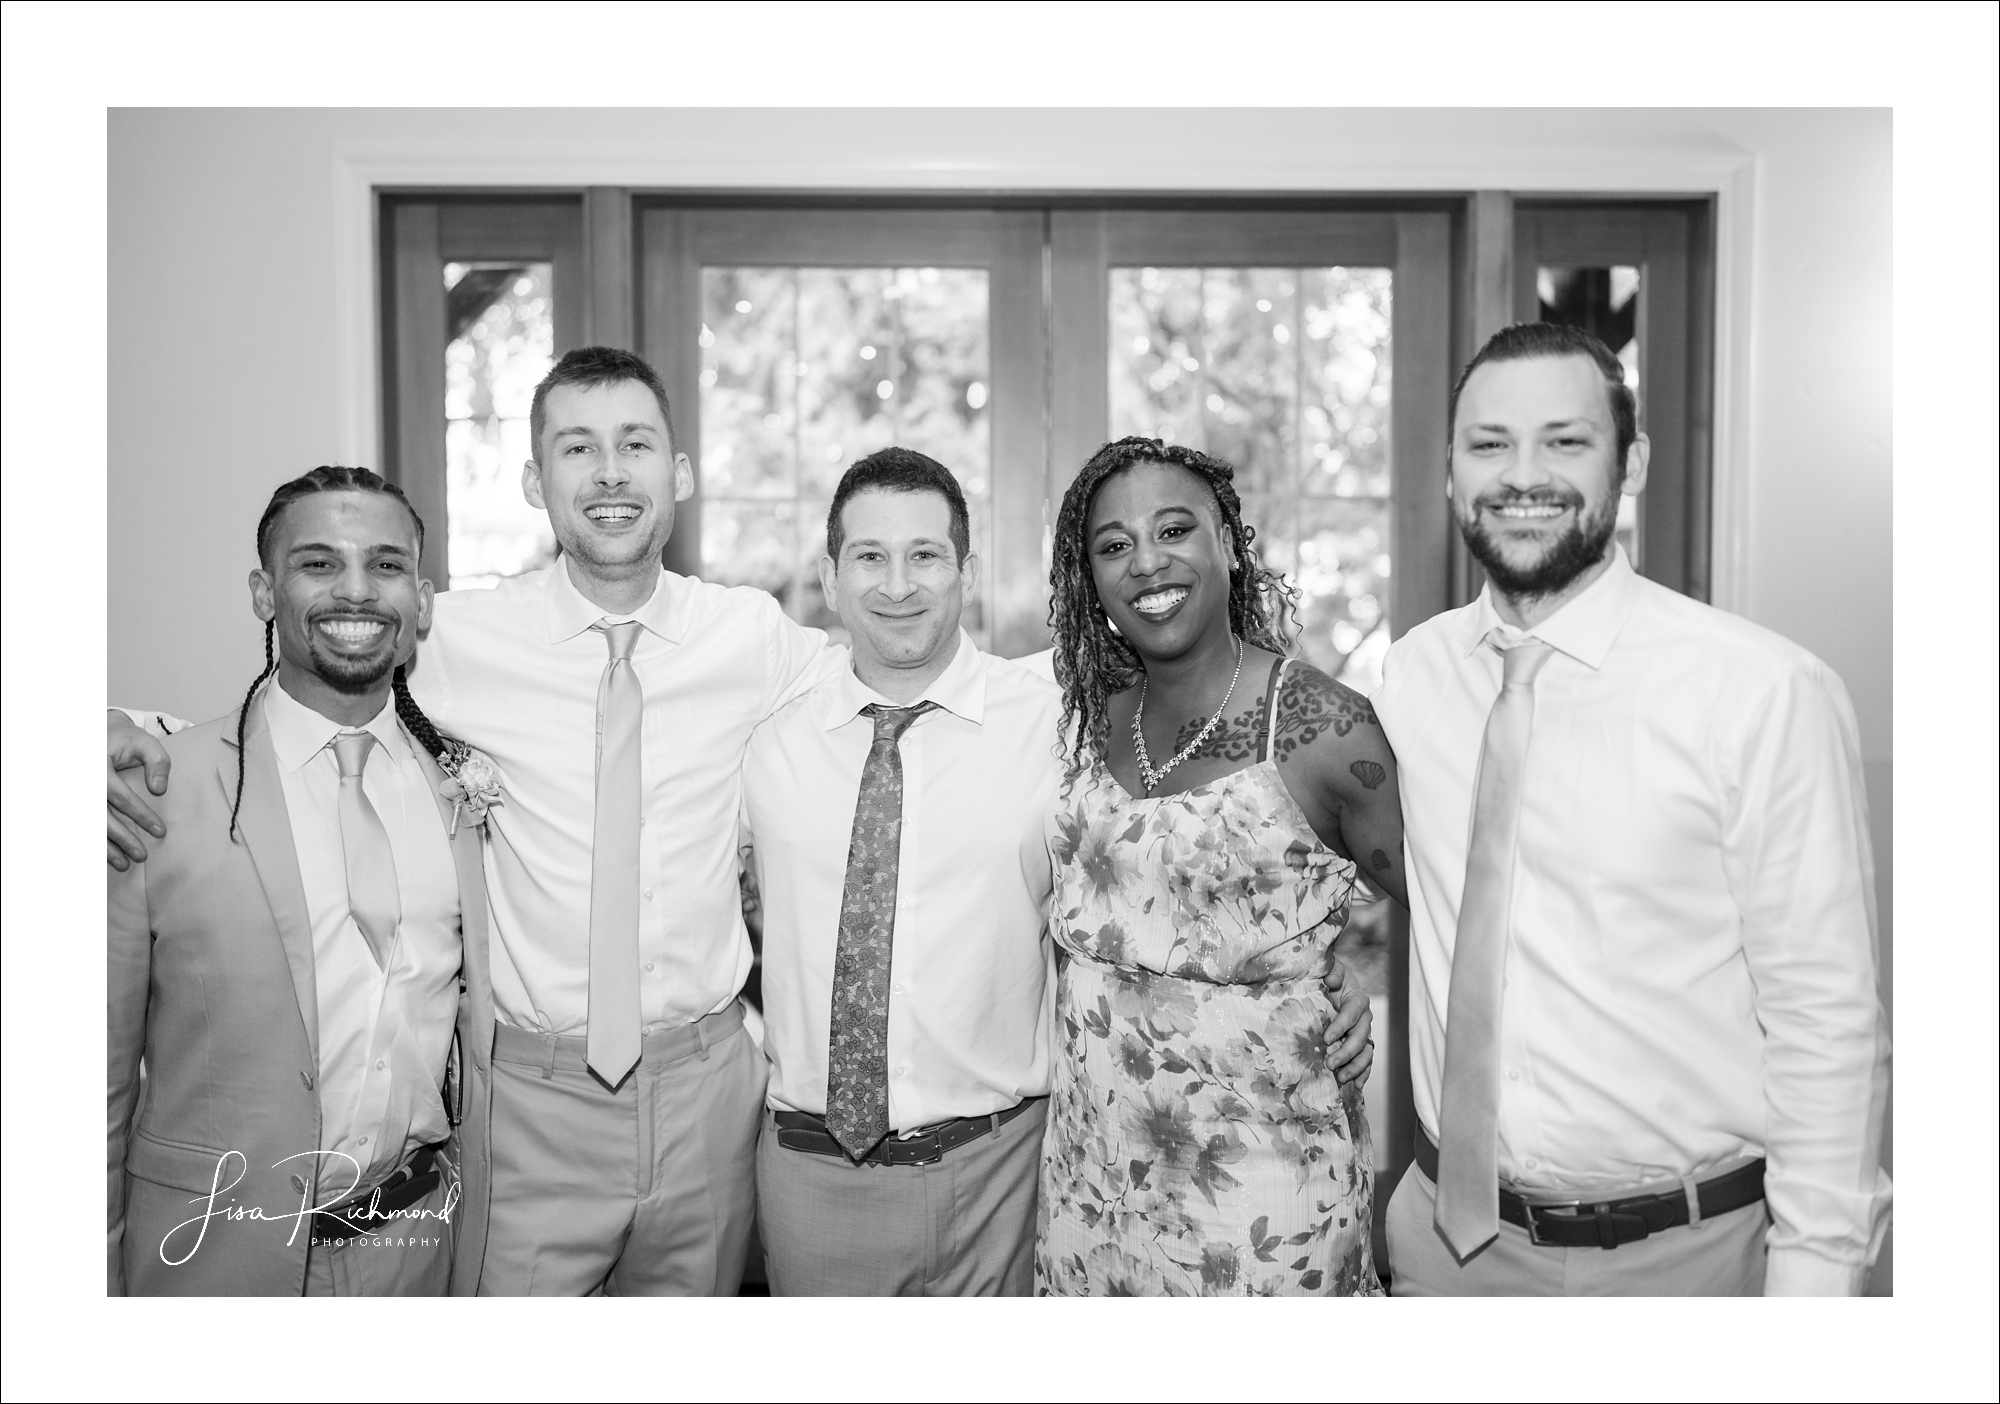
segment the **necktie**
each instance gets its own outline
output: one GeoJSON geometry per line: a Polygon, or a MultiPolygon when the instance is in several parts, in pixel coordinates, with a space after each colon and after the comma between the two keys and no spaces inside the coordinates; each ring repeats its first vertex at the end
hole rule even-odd
{"type": "Polygon", "coordinates": [[[379,968],[386,969],[401,913],[397,872],[387,832],[362,786],[366,761],[377,740],[373,734],[363,731],[338,734],[332,742],[340,777],[337,809],[350,910],[379,968]]]}
{"type": "Polygon", "coordinates": [[[858,1163],[888,1133],[887,1032],[890,963],[897,902],[903,792],[899,739],[917,717],[937,706],[926,702],[903,709],[871,704],[861,710],[874,721],[873,741],[864,765],[853,822],[841,910],[831,1005],[826,1120],[831,1134],[858,1163]]]}
{"type": "Polygon", "coordinates": [[[1498,1233],[1497,1135],[1501,1001],[1525,760],[1532,727],[1535,677],[1552,653],[1551,645],[1532,639],[1504,650],[1503,685],[1487,720],[1479,766],[1465,881],[1457,926],[1448,999],[1435,1225],[1462,1263],[1482,1248],[1498,1233]]]}
{"type": "Polygon", "coordinates": [[[638,1061],[640,1050],[638,955],[643,692],[631,659],[642,625],[636,621],[592,626],[604,634],[609,655],[598,692],[596,793],[592,852],[586,1064],[606,1085],[615,1088],[638,1061]]]}

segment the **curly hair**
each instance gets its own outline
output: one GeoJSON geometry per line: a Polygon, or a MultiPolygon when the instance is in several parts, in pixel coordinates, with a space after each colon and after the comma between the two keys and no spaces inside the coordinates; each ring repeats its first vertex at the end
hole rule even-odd
{"type": "MultiPolygon", "coordinates": [[[[399,487],[367,469],[324,465],[279,486],[261,516],[256,531],[256,548],[260,563],[269,571],[272,541],[279,520],[290,505],[304,497],[323,492],[371,492],[393,497],[408,509],[416,527],[420,551],[424,535],[424,521],[399,487]]],[[[246,770],[245,742],[249,708],[266,681],[278,672],[274,621],[266,621],[264,631],[264,668],[251,683],[237,712],[236,730],[238,766],[237,786],[230,818],[229,835],[233,843],[238,827],[246,770]]],[[[436,759],[453,743],[439,733],[408,692],[405,667],[398,664],[393,673],[393,689],[397,713],[411,733],[436,759]]]]}
{"type": "Polygon", "coordinates": [[[1194,474],[1208,486],[1235,548],[1230,570],[1229,618],[1232,632],[1246,642],[1280,654],[1288,653],[1287,625],[1299,591],[1261,563],[1253,545],[1256,530],[1243,521],[1232,466],[1195,449],[1141,436],[1130,436],[1105,445],[1087,461],[1065,493],[1054,529],[1050,613],[1055,677],[1063,693],[1061,724],[1066,783],[1072,783],[1087,763],[1107,754],[1108,697],[1132,685],[1144,670],[1138,653],[1112,629],[1096,590],[1087,543],[1089,511],[1100,488],[1112,477],[1140,463],[1171,464],[1194,474]]]}

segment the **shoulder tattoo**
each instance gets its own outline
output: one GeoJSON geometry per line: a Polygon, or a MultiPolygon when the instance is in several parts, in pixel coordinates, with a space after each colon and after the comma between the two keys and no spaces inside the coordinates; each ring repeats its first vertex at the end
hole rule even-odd
{"type": "MultiPolygon", "coordinates": [[[[1264,708],[1261,697],[1234,716],[1224,718],[1189,760],[1207,759],[1233,761],[1250,759],[1256,755],[1259,723],[1264,708]]],[[[1179,728],[1174,738],[1172,755],[1191,743],[1207,723],[1207,717],[1191,719],[1179,728]]]]}
{"type": "MultiPolygon", "coordinates": [[[[1344,738],[1357,726],[1379,727],[1379,722],[1367,699],[1308,664],[1298,663],[1287,670],[1279,699],[1272,752],[1282,759],[1329,732],[1344,738]]],[[[1371,789],[1386,779],[1386,771],[1373,762],[1357,762],[1353,774],[1371,789]],[[1368,765],[1379,774],[1371,785],[1358,767],[1368,765]]]]}

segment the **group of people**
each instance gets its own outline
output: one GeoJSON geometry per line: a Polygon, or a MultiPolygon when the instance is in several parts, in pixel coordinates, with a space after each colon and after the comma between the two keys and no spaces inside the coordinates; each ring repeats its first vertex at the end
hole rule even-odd
{"type": "Polygon", "coordinates": [[[659,562],[693,477],[657,373],[630,352],[593,347],[566,354],[535,391],[524,493],[552,522],[558,561],[493,589],[435,595],[418,570],[424,525],[396,487],[362,468],[319,468],[278,488],[258,526],[250,600],[266,631],[266,666],[234,713],[200,725],[114,709],[109,729],[109,1288],[114,1294],[734,1294],[756,1231],[774,1294],[1381,1294],[1525,1294],[1857,1293],[1886,1228],[1891,1190],[1878,1162],[1889,1073],[1857,735],[1840,680],[1800,647],[1640,578],[1613,539],[1619,498],[1643,490],[1648,451],[1618,359],[1584,332],[1523,324],[1492,338],[1453,389],[1449,494],[1486,588],[1395,642],[1372,701],[1287,653],[1288,586],[1261,564],[1226,463],[1146,437],[1105,445],[1069,485],[1054,528],[1050,655],[1017,663],[980,652],[959,621],[978,574],[964,497],[947,467],[902,447],[857,461],[832,499],[820,580],[850,642],[793,624],[768,595],[673,575],[659,562]],[[1361,1093],[1375,1053],[1366,998],[1333,947],[1363,881],[1410,908],[1415,1160],[1387,1207],[1388,1271],[1374,1258],[1373,1149],[1361,1093]],[[762,1018],[740,998],[755,959],[739,900],[739,841],[747,838],[762,908],[762,1018]]]}

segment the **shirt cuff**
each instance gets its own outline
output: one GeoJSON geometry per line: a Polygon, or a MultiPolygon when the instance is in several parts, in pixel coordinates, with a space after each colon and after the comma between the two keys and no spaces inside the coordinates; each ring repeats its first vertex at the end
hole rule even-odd
{"type": "Polygon", "coordinates": [[[1767,1255],[1764,1296],[1858,1296],[1863,1294],[1869,1269],[1866,1264],[1857,1265],[1833,1260],[1805,1249],[1773,1249],[1767,1255]]]}

